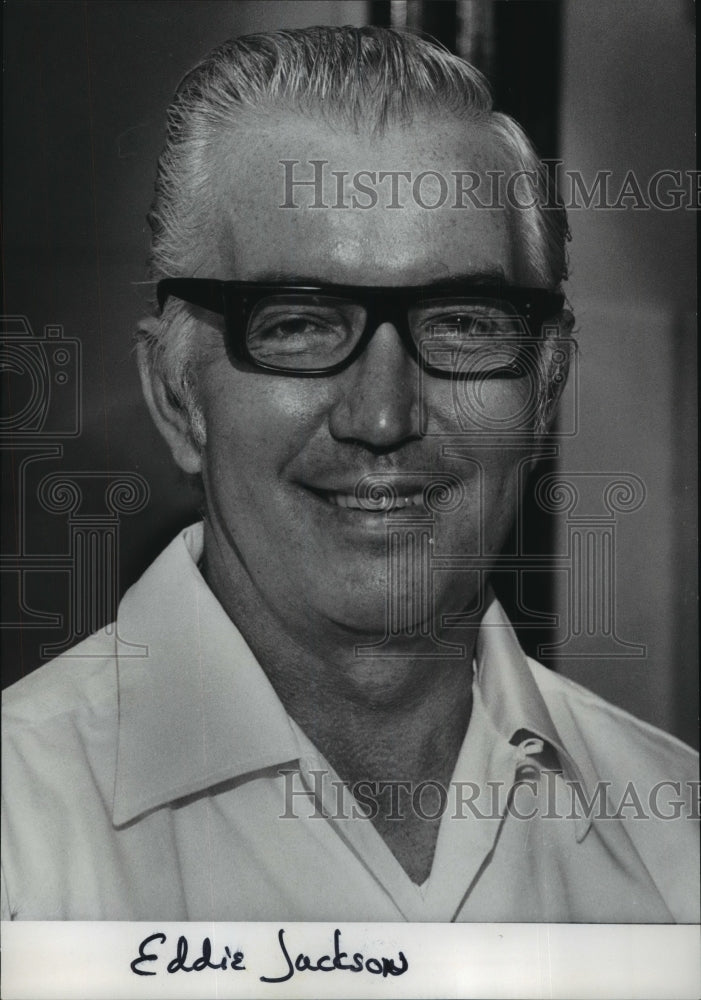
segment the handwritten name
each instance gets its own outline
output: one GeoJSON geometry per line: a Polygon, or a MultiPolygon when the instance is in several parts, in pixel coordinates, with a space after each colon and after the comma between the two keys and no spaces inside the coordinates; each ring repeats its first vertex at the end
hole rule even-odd
{"type": "MultiPolygon", "coordinates": [[[[401,949],[397,958],[366,956],[361,952],[355,952],[351,955],[342,949],[340,928],[335,930],[333,936],[333,950],[314,958],[302,951],[296,951],[289,947],[285,937],[285,928],[279,928],[277,942],[282,967],[274,970],[278,975],[259,975],[260,981],[272,984],[286,982],[299,972],[346,972],[357,973],[366,972],[386,978],[400,976],[407,972],[410,964],[401,949]]],[[[180,935],[177,940],[174,955],[171,951],[164,970],[169,974],[199,972],[207,970],[228,971],[245,971],[244,953],[227,945],[214,956],[210,937],[204,937],[200,950],[192,950],[186,935],[180,935]]],[[[152,976],[163,970],[153,966],[165,959],[156,946],[166,945],[168,938],[164,932],[160,931],[149,935],[140,942],[138,955],[131,963],[130,968],[135,975],[152,976]]]]}
{"type": "Polygon", "coordinates": [[[354,953],[350,962],[345,961],[349,957],[346,952],[340,950],[341,931],[337,928],[334,932],[334,955],[324,954],[314,962],[306,953],[299,952],[293,963],[285,941],[285,932],[282,927],[278,933],[278,940],[281,953],[288,969],[281,975],[276,977],[260,976],[262,982],[276,983],[288,981],[297,971],[324,972],[345,971],[356,973],[364,971],[385,977],[403,975],[408,969],[408,962],[403,952],[398,952],[399,964],[395,964],[394,960],[389,958],[364,957],[360,952],[354,953]]]}
{"type": "MultiPolygon", "coordinates": [[[[209,936],[203,939],[201,954],[188,965],[189,941],[182,935],[178,938],[175,956],[169,961],[165,971],[171,974],[178,972],[199,972],[208,969],[243,971],[246,967],[242,964],[245,957],[241,951],[233,951],[226,945],[223,954],[218,960],[212,962],[212,948],[209,936]]],[[[157,932],[143,939],[139,946],[139,955],[131,964],[131,971],[138,975],[145,976],[157,975],[156,971],[140,968],[145,963],[156,962],[160,956],[154,952],[148,952],[144,950],[155,942],[166,943],[167,937],[164,932],[157,932]]]]}

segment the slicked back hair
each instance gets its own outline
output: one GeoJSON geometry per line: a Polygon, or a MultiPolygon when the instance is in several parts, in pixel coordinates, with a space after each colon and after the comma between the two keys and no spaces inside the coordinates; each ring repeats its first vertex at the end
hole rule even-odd
{"type": "MultiPolygon", "coordinates": [[[[533,191],[534,208],[516,210],[523,249],[535,274],[546,286],[557,287],[567,276],[567,222],[565,210],[554,202],[548,175],[520,126],[512,118],[494,111],[489,86],[480,71],[438,45],[412,34],[379,27],[321,27],[249,35],[230,39],[215,49],[182,79],[168,113],[165,147],[159,160],[154,201],[148,218],[152,233],[150,271],[152,279],[196,275],[201,269],[213,220],[209,209],[210,169],[223,134],[266,115],[289,111],[345,127],[350,131],[381,135],[389,127],[410,123],[416,114],[432,113],[486,126],[495,137],[507,171],[526,171],[536,179],[533,191]]],[[[156,333],[144,336],[174,399],[192,409],[193,389],[188,362],[193,319],[187,307],[170,299],[156,333]]]]}

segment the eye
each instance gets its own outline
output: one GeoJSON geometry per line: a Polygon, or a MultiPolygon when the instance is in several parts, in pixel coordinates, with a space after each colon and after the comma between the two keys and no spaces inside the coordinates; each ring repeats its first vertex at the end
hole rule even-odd
{"type": "Polygon", "coordinates": [[[489,336],[511,337],[520,335],[522,331],[521,321],[518,317],[497,313],[472,312],[468,315],[461,315],[461,323],[467,324],[466,330],[470,335],[479,336],[489,336]]]}
{"type": "Polygon", "coordinates": [[[251,333],[253,337],[288,339],[298,337],[306,337],[326,334],[334,330],[334,326],[329,320],[306,314],[290,315],[263,318],[251,333]]]}
{"type": "Polygon", "coordinates": [[[287,305],[274,307],[267,307],[257,312],[252,318],[248,332],[249,343],[262,340],[277,340],[281,341],[298,340],[305,340],[318,337],[337,336],[346,330],[346,325],[343,319],[335,310],[298,308],[287,305]]]}
{"type": "Polygon", "coordinates": [[[468,338],[520,338],[524,333],[523,320],[508,303],[470,300],[466,302],[452,301],[445,302],[430,302],[415,310],[412,318],[415,331],[419,336],[436,339],[453,337],[468,338]]]}

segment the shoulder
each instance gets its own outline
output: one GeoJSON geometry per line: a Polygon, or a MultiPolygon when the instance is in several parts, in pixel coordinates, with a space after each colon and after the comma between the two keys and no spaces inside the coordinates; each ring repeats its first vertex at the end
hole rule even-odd
{"type": "Polygon", "coordinates": [[[113,629],[109,626],[33,672],[3,692],[2,722],[3,802],[20,811],[31,802],[38,807],[41,816],[41,800],[61,803],[65,807],[88,785],[99,781],[107,787],[112,782],[118,734],[117,656],[113,629]]]}
{"type": "Polygon", "coordinates": [[[572,681],[555,674],[531,660],[529,665],[565,749],[583,778],[588,803],[599,836],[624,867],[632,865],[636,856],[657,888],[674,920],[695,923],[699,918],[698,882],[699,858],[698,818],[699,814],[699,785],[698,754],[679,740],[610,703],[572,681]]]}
{"type": "Polygon", "coordinates": [[[118,717],[117,664],[114,631],[107,627],[28,675],[3,692],[2,725],[4,797],[24,795],[28,781],[33,787],[72,784],[86,768],[92,769],[96,759],[112,758],[116,746],[118,717]]]}
{"type": "MultiPolygon", "coordinates": [[[[117,750],[118,708],[114,630],[107,627],[25,677],[3,693],[2,756],[3,761],[2,812],[4,916],[39,912],[54,920],[64,913],[61,900],[67,878],[77,882],[73,858],[95,859],[100,831],[108,828],[117,750]]],[[[79,878],[90,880],[84,868],[79,878]]]]}
{"type": "Polygon", "coordinates": [[[44,725],[62,716],[104,711],[107,703],[112,703],[116,695],[116,674],[117,652],[114,626],[108,626],[37,669],[3,691],[3,722],[6,734],[37,725],[44,725]]]}
{"type": "Polygon", "coordinates": [[[529,667],[565,745],[585,753],[595,765],[602,778],[630,778],[643,774],[649,779],[661,780],[673,777],[690,780],[698,777],[698,753],[677,738],[638,718],[573,681],[555,673],[529,658],[529,667]]]}

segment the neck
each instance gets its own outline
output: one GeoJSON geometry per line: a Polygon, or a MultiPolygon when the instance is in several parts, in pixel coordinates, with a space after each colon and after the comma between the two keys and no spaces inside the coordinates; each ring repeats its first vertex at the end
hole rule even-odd
{"type": "Polygon", "coordinates": [[[477,629],[451,630],[449,642],[464,645],[464,656],[452,658],[431,657],[419,642],[400,637],[382,644],[382,648],[359,656],[357,646],[376,643],[382,636],[361,634],[328,622],[309,620],[287,621],[268,606],[240,562],[233,566],[209,536],[205,526],[204,574],[209,586],[245,638],[289,715],[294,719],[344,780],[429,779],[449,781],[469,720],[471,706],[472,666],[477,629]]]}

